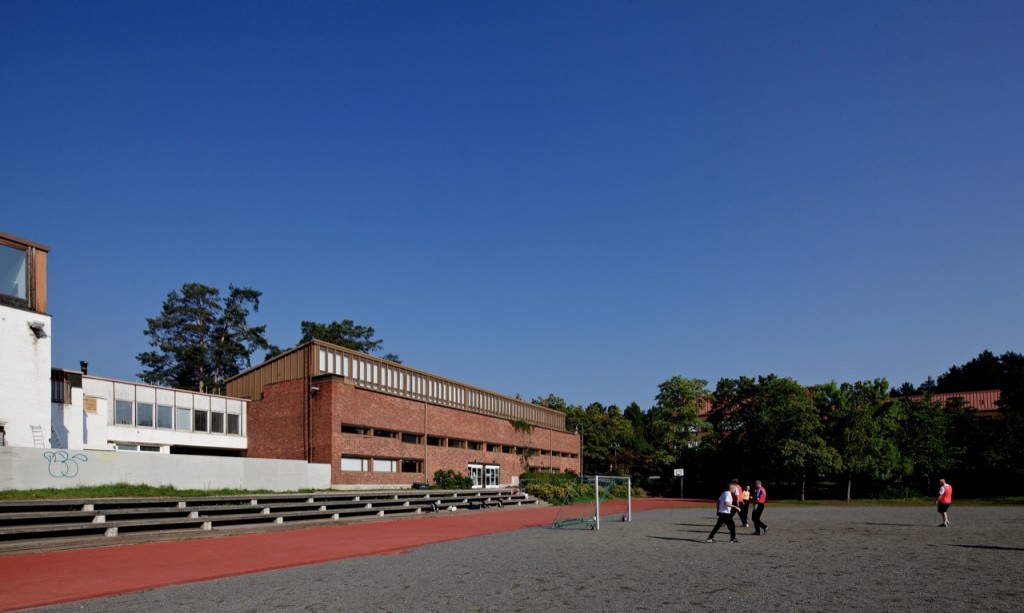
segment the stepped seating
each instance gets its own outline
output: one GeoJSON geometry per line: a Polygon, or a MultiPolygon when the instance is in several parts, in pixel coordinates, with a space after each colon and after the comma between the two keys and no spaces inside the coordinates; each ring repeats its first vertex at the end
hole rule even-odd
{"type": "Polygon", "coordinates": [[[16,501],[0,501],[0,543],[29,539],[55,539],[96,536],[113,537],[127,533],[183,531],[205,531],[242,526],[348,521],[393,516],[415,515],[430,512],[435,504],[439,511],[458,509],[476,509],[539,504],[539,500],[509,489],[482,490],[431,490],[360,492],[331,492],[218,496],[210,497],[78,499],[16,501]]]}

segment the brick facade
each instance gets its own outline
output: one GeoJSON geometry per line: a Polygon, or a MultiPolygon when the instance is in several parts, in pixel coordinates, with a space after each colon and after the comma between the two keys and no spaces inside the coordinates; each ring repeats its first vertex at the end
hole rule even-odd
{"type": "Polygon", "coordinates": [[[300,459],[331,464],[333,485],[409,485],[414,482],[431,482],[436,470],[453,470],[467,476],[470,464],[498,466],[499,485],[510,485],[526,468],[554,472],[579,471],[579,437],[574,433],[514,423],[508,420],[358,388],[340,376],[328,375],[311,380],[316,393],[308,392],[304,378],[264,385],[262,399],[252,399],[248,405],[249,456],[300,459]],[[368,459],[369,470],[345,471],[341,469],[341,455],[368,459]],[[375,466],[394,464],[397,472],[373,470],[375,466]],[[358,433],[342,432],[343,427],[362,431],[358,433]],[[376,464],[375,459],[390,461],[376,464]],[[305,407],[309,403],[308,420],[305,407]]]}
{"type": "Polygon", "coordinates": [[[303,378],[279,383],[264,388],[261,400],[249,404],[246,421],[248,445],[246,457],[306,460],[305,443],[305,412],[304,401],[306,390],[303,378]]]}

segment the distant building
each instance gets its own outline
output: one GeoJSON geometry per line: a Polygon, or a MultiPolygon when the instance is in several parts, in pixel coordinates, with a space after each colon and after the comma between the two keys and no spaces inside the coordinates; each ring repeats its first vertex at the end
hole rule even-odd
{"type": "MultiPolygon", "coordinates": [[[[944,405],[951,400],[958,398],[963,399],[965,405],[975,409],[977,417],[991,417],[999,413],[998,403],[1002,391],[997,390],[987,390],[964,392],[955,392],[931,394],[928,398],[935,402],[940,402],[944,405]]],[[[926,400],[926,395],[906,397],[910,400],[926,400]]]]}
{"type": "Polygon", "coordinates": [[[226,381],[228,395],[248,399],[248,457],[297,459],[330,464],[333,486],[398,486],[431,481],[436,470],[451,470],[471,477],[475,487],[517,484],[519,474],[527,471],[556,472],[580,472],[580,438],[575,432],[567,432],[563,413],[319,341],[312,340],[226,381]]]}

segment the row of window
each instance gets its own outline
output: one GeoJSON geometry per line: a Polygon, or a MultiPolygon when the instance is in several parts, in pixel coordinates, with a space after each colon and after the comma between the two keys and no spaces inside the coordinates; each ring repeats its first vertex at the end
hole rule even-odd
{"type": "MultiPolygon", "coordinates": [[[[575,454],[553,451],[542,449],[527,448],[501,444],[428,435],[425,442],[429,446],[443,447],[511,454],[525,454],[531,456],[546,456],[574,458],[575,454]]],[[[408,444],[423,444],[425,436],[415,433],[401,432],[377,428],[341,424],[341,433],[363,436],[395,439],[408,444]]]]}
{"type": "MultiPolygon", "coordinates": [[[[378,458],[350,455],[341,455],[341,470],[349,472],[390,473],[422,473],[423,465],[423,460],[415,460],[384,458],[378,458]]],[[[500,469],[498,465],[467,464],[467,474],[473,482],[474,487],[497,487],[500,482],[500,469]]]]}
{"type": "Polygon", "coordinates": [[[115,400],[114,415],[114,425],[121,425],[191,432],[205,432],[234,435],[241,435],[241,415],[184,407],[144,402],[134,402],[127,400],[115,400]]]}
{"type": "Polygon", "coordinates": [[[423,473],[423,461],[414,459],[372,458],[359,456],[341,455],[341,470],[352,472],[399,473],[423,473]]]}

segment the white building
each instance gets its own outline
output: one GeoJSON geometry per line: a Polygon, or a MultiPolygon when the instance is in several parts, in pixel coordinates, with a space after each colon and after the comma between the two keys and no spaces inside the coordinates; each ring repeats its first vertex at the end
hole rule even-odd
{"type": "Polygon", "coordinates": [[[51,435],[50,421],[51,317],[46,312],[46,263],[49,247],[0,232],[0,445],[15,446],[47,446],[51,435]]]}
{"type": "Polygon", "coordinates": [[[215,455],[242,455],[246,447],[246,400],[94,377],[82,372],[51,369],[51,318],[46,312],[46,264],[49,247],[0,232],[0,446],[79,450],[142,451],[215,455]]]}
{"type": "Polygon", "coordinates": [[[67,449],[110,450],[217,455],[241,455],[248,445],[245,433],[246,401],[227,397],[94,377],[78,372],[54,369],[53,374],[53,399],[50,422],[52,426],[51,447],[67,449]]]}

